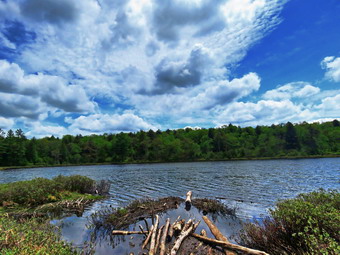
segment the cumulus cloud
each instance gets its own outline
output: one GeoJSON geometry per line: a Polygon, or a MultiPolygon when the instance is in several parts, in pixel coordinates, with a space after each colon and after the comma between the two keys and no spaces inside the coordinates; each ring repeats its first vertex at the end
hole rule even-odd
{"type": "Polygon", "coordinates": [[[30,128],[30,132],[29,130],[26,134],[26,136],[31,137],[37,137],[37,138],[53,136],[59,137],[65,134],[68,134],[68,130],[65,128],[61,126],[43,125],[40,124],[42,123],[31,123],[30,128]]]}
{"type": "MultiPolygon", "coordinates": [[[[24,71],[16,64],[4,60],[0,60],[0,92],[6,93],[23,95],[33,97],[29,99],[25,101],[32,101],[33,99],[38,102],[40,101],[45,103],[50,106],[60,109],[66,112],[93,112],[95,107],[94,103],[89,100],[84,90],[81,86],[73,85],[67,85],[65,79],[55,76],[40,74],[25,75],[24,71]]],[[[24,98],[22,95],[17,98],[24,98]]]]}
{"type": "Polygon", "coordinates": [[[72,0],[60,0],[56,1],[52,0],[26,0],[20,5],[20,9],[23,16],[37,22],[46,22],[54,24],[61,24],[65,22],[73,22],[78,17],[78,12],[76,6],[76,2],[72,0]]]}
{"type": "Polygon", "coordinates": [[[307,98],[316,94],[320,92],[320,88],[314,86],[306,82],[293,82],[284,85],[272,90],[267,91],[263,96],[264,99],[277,100],[282,100],[294,98],[307,98]]]}
{"type": "Polygon", "coordinates": [[[182,88],[199,85],[201,81],[203,74],[208,71],[209,67],[207,66],[212,63],[212,59],[208,50],[201,45],[196,45],[190,54],[189,58],[185,62],[177,61],[172,61],[168,58],[163,59],[158,65],[155,69],[156,75],[155,88],[151,92],[151,94],[161,94],[174,91],[177,88],[182,88]]]}
{"type": "Polygon", "coordinates": [[[321,63],[322,68],[326,70],[325,78],[326,76],[326,78],[335,82],[340,82],[340,57],[328,56],[330,57],[325,57],[321,63]]]}
{"type": "Polygon", "coordinates": [[[13,124],[14,126],[14,121],[15,120],[11,119],[0,117],[0,127],[1,129],[5,129],[9,130],[8,129],[12,128],[13,124]]]}
{"type": "Polygon", "coordinates": [[[224,16],[220,7],[224,0],[220,0],[210,1],[204,0],[194,3],[189,1],[169,0],[165,0],[163,1],[155,1],[154,6],[152,20],[152,25],[158,38],[159,39],[166,42],[172,42],[181,39],[180,34],[184,32],[182,31],[189,26],[194,27],[191,30],[193,35],[205,35],[208,33],[212,33],[223,29],[225,24],[224,16]]]}
{"type": "Polygon", "coordinates": [[[237,100],[241,98],[249,95],[253,92],[258,90],[260,87],[260,77],[255,73],[250,73],[240,78],[236,78],[230,81],[224,80],[216,82],[217,83],[210,86],[203,92],[198,95],[193,100],[203,109],[210,109],[216,106],[222,105],[226,105],[231,102],[237,100]]]}
{"type": "Polygon", "coordinates": [[[288,100],[279,101],[267,100],[261,100],[255,103],[249,102],[236,102],[230,105],[224,110],[217,113],[217,117],[215,122],[218,126],[229,123],[241,124],[242,126],[247,125],[255,125],[259,123],[262,125],[269,125],[273,123],[282,123],[299,119],[299,115],[303,113],[303,109],[299,106],[288,100]]]}
{"type": "Polygon", "coordinates": [[[91,133],[101,133],[105,132],[109,133],[124,132],[132,132],[142,130],[156,129],[155,126],[148,123],[144,120],[138,116],[131,113],[125,113],[121,115],[117,114],[109,115],[111,114],[95,114],[87,116],[81,116],[75,119],[73,119],[66,117],[65,121],[70,124],[69,128],[73,133],[79,131],[83,133],[83,131],[91,133]]]}
{"type": "Polygon", "coordinates": [[[37,100],[31,97],[24,96],[20,95],[8,94],[0,93],[0,116],[9,118],[16,117],[24,117],[32,119],[38,119],[41,113],[42,115],[43,112],[43,105],[37,100]]]}

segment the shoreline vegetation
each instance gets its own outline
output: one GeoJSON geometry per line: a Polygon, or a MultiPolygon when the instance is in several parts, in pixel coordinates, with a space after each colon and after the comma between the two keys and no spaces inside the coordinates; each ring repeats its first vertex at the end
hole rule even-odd
{"type": "Polygon", "coordinates": [[[297,124],[290,123],[267,126],[246,127],[242,128],[231,124],[217,128],[201,129],[193,129],[189,128],[163,131],[141,131],[133,133],[125,133],[82,136],[65,135],[61,138],[52,136],[48,137],[27,139],[22,129],[5,131],[0,129],[0,169],[31,167],[68,166],[79,165],[114,164],[128,164],[182,162],[216,161],[239,160],[276,159],[314,158],[325,157],[340,157],[340,123],[337,119],[329,122],[321,123],[310,123],[304,122],[297,124]]]}
{"type": "Polygon", "coordinates": [[[60,232],[56,227],[50,224],[50,220],[56,217],[63,217],[74,214],[82,214],[86,205],[100,199],[103,199],[109,188],[108,183],[102,181],[96,182],[88,177],[77,175],[71,176],[58,176],[52,179],[38,178],[28,181],[22,181],[10,183],[0,184],[0,250],[6,254],[53,254],[57,255],[81,254],[85,254],[86,246],[81,252],[70,244],[62,240],[60,232]]]}
{"type": "MultiPolygon", "coordinates": [[[[90,225],[99,232],[101,228],[107,229],[106,234],[114,239],[112,235],[138,234],[142,237],[134,239],[134,247],[139,247],[143,250],[151,249],[152,239],[150,246],[145,245],[148,233],[153,232],[150,227],[155,217],[164,223],[167,211],[178,212],[179,216],[190,209],[198,227],[201,217],[207,225],[201,226],[201,235],[190,232],[183,243],[178,254],[188,254],[194,250],[198,254],[207,254],[208,249],[216,254],[225,254],[225,249],[232,249],[233,254],[238,254],[239,250],[247,250],[257,254],[325,254],[340,254],[340,193],[336,190],[321,190],[299,195],[295,198],[279,201],[274,208],[270,210],[270,216],[260,221],[245,223],[239,237],[238,246],[223,240],[207,238],[206,234],[209,229],[213,231],[216,227],[208,218],[213,218],[216,214],[222,217],[236,217],[235,210],[217,200],[200,198],[191,198],[192,193],[188,192],[186,199],[172,197],[132,201],[127,207],[104,209],[92,215],[90,225]],[[138,224],[141,231],[127,231],[138,224]]],[[[102,181],[98,183],[87,177],[77,175],[75,176],[58,176],[52,179],[37,178],[29,181],[22,181],[0,185],[0,250],[8,254],[93,254],[93,243],[84,244],[82,249],[75,247],[61,239],[61,235],[50,222],[55,216],[53,204],[62,205],[62,212],[74,214],[74,211],[68,211],[65,205],[73,202],[82,203],[85,196],[93,201],[103,198],[100,194],[107,193],[110,186],[102,181]]],[[[177,238],[164,244],[171,249],[176,246],[177,240],[183,237],[185,225],[183,231],[178,231],[177,238]]],[[[173,222],[173,226],[186,223],[184,218],[173,222]]],[[[127,245],[131,245],[131,239],[127,245]]]]}
{"type": "Polygon", "coordinates": [[[269,157],[243,158],[218,159],[214,160],[203,160],[181,161],[145,161],[123,162],[114,162],[110,163],[106,162],[100,163],[73,164],[69,164],[47,165],[36,165],[14,166],[0,166],[0,171],[5,170],[23,169],[32,168],[41,168],[60,167],[64,167],[87,166],[92,166],[109,165],[113,165],[146,164],[155,164],[178,163],[183,163],[216,162],[242,161],[263,160],[281,160],[304,159],[309,159],[332,158],[340,158],[340,154],[331,154],[327,155],[320,155],[298,156],[291,156],[269,157]]]}

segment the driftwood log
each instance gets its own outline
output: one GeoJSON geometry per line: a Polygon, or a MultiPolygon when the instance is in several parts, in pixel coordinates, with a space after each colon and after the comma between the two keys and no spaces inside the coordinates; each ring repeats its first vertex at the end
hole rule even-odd
{"type": "MultiPolygon", "coordinates": [[[[206,216],[204,216],[202,217],[205,222],[209,228],[211,232],[215,237],[217,240],[227,242],[225,243],[230,243],[228,239],[223,235],[214,223],[210,221],[210,219],[206,216]]],[[[226,255],[236,255],[236,253],[232,251],[228,251],[228,250],[224,248],[224,251],[226,255]]]]}
{"type": "Polygon", "coordinates": [[[156,240],[158,227],[159,221],[159,216],[157,215],[155,216],[156,218],[154,226],[152,233],[150,246],[149,255],[153,255],[155,254],[156,240]]]}
{"type": "Polygon", "coordinates": [[[259,255],[269,255],[268,253],[261,251],[248,248],[238,245],[227,242],[217,240],[206,237],[193,233],[190,235],[192,236],[199,240],[207,243],[225,248],[231,249],[232,250],[244,252],[248,254],[259,255]]]}
{"type": "Polygon", "coordinates": [[[168,218],[164,227],[163,235],[162,235],[160,243],[160,255],[165,255],[165,248],[166,248],[165,244],[168,233],[169,228],[170,224],[170,218],[168,218]]]}

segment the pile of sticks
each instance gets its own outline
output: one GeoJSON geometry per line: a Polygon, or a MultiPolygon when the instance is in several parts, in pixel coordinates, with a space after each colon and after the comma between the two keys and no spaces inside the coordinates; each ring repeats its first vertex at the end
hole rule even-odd
{"type": "MultiPolygon", "coordinates": [[[[142,234],[146,236],[141,248],[143,250],[147,248],[149,250],[148,254],[153,255],[158,254],[163,255],[167,254],[176,255],[185,239],[190,236],[195,238],[203,243],[216,247],[220,247],[226,255],[235,255],[237,251],[243,254],[266,255],[270,255],[264,252],[252,249],[230,243],[228,240],[213,223],[208,217],[202,216],[204,221],[216,239],[208,238],[205,230],[203,229],[200,234],[194,233],[201,221],[196,222],[190,218],[187,222],[183,219],[180,219],[180,215],[171,225],[170,218],[167,219],[164,225],[159,226],[159,216],[156,214],[154,223],[149,229],[145,230],[139,224],[140,231],[126,231],[116,230],[112,231],[112,235],[123,235],[142,234]],[[175,237],[174,243],[171,241],[175,237]]],[[[191,202],[191,191],[187,192],[186,207],[188,207],[191,202]]],[[[129,254],[133,255],[133,253],[129,254]]]]}

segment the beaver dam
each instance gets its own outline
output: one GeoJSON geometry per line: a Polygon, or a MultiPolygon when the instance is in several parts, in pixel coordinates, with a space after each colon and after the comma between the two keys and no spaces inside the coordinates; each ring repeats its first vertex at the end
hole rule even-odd
{"type": "MultiPolygon", "coordinates": [[[[181,254],[185,255],[192,254],[267,254],[267,253],[249,248],[236,244],[233,236],[228,237],[222,234],[220,230],[221,227],[229,229],[228,233],[234,233],[241,229],[241,224],[235,216],[235,209],[231,209],[217,200],[196,198],[192,200],[192,192],[189,190],[185,200],[178,197],[170,197],[153,200],[149,199],[136,201],[123,208],[107,209],[92,215],[91,222],[95,228],[94,238],[103,240],[108,238],[113,248],[113,254],[127,254],[131,255],[144,254],[172,254],[170,255],[181,254]],[[223,218],[224,225],[219,227],[213,221],[217,222],[223,218]]],[[[224,228],[222,232],[226,232],[224,228]]]]}

